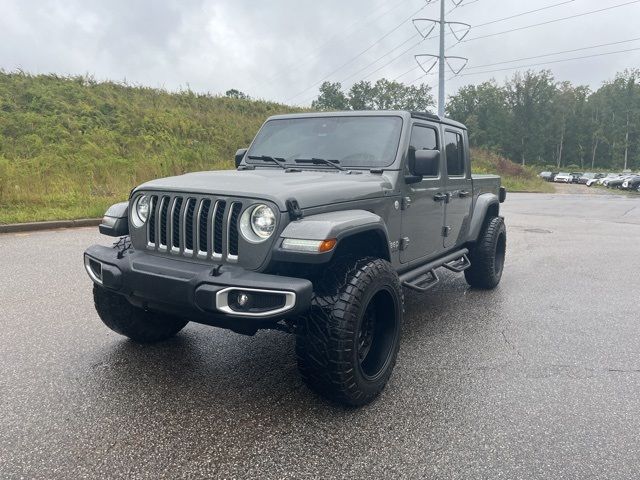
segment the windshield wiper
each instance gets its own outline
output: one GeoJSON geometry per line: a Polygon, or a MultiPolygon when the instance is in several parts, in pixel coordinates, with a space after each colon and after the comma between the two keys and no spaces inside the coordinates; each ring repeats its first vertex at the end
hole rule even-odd
{"type": "Polygon", "coordinates": [[[314,158],[307,159],[295,159],[294,161],[297,163],[325,164],[330,166],[341,171],[347,171],[347,169],[339,165],[339,160],[330,160],[322,158],[314,158]]]}
{"type": "Polygon", "coordinates": [[[282,163],[281,162],[287,161],[283,158],[279,157],[274,157],[267,155],[258,155],[260,156],[253,155],[249,155],[248,158],[254,160],[258,160],[269,161],[273,163],[286,170],[288,168],[282,163]]]}

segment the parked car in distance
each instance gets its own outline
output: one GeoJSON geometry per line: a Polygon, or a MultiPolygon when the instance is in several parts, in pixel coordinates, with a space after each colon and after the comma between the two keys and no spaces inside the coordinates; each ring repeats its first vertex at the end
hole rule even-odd
{"type": "Polygon", "coordinates": [[[622,174],[615,178],[611,179],[606,183],[607,188],[622,188],[622,186],[625,181],[633,176],[632,174],[622,174]]]}
{"type": "Polygon", "coordinates": [[[538,176],[542,179],[549,182],[553,181],[554,177],[555,177],[555,173],[548,171],[542,171],[538,176]]]}
{"type": "Polygon", "coordinates": [[[622,174],[617,178],[616,178],[609,180],[607,184],[607,188],[622,188],[623,183],[633,176],[633,174],[622,174]]]}
{"type": "Polygon", "coordinates": [[[557,183],[571,183],[573,180],[572,174],[564,172],[560,172],[554,177],[553,181],[557,183]]]}
{"type": "Polygon", "coordinates": [[[591,172],[587,172],[585,173],[579,177],[578,182],[580,184],[587,184],[588,180],[600,178],[599,176],[601,176],[604,174],[598,174],[591,172]]]}
{"type": "Polygon", "coordinates": [[[609,173],[605,176],[598,180],[598,185],[602,185],[607,186],[609,182],[610,181],[614,179],[620,178],[620,174],[614,173],[609,173]]]}
{"type": "Polygon", "coordinates": [[[629,177],[622,183],[621,187],[622,189],[631,190],[638,190],[640,187],[640,173],[638,174],[634,174],[629,177]]]}
{"type": "Polygon", "coordinates": [[[580,177],[584,174],[581,172],[572,172],[570,174],[572,178],[572,182],[570,183],[579,183],[579,181],[580,177]]]}

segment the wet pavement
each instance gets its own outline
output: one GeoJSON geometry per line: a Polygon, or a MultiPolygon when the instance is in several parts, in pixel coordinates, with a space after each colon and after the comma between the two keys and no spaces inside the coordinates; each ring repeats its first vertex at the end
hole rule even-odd
{"type": "Polygon", "coordinates": [[[640,467],[640,308],[640,199],[626,196],[511,194],[503,210],[508,228],[508,255],[502,284],[492,292],[470,290],[461,276],[443,273],[443,282],[425,296],[407,292],[407,310],[398,365],[386,390],[376,402],[356,411],[335,406],[307,391],[296,372],[293,338],[278,332],[260,332],[253,338],[191,323],[172,341],[152,346],[139,346],[103,327],[93,308],[90,283],[82,267],[81,253],[89,243],[110,243],[93,228],[0,235],[0,360],[0,479],[128,478],[506,478],[636,478],[640,467]]]}

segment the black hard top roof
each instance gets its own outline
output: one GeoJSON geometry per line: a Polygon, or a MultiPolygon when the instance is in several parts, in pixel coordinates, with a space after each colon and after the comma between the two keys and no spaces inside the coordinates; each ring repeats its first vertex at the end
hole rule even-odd
{"type": "Polygon", "coordinates": [[[436,122],[466,130],[466,128],[462,123],[427,112],[411,112],[399,110],[373,110],[369,111],[346,111],[324,112],[304,112],[291,114],[275,115],[268,119],[287,119],[317,117],[346,116],[399,116],[408,119],[410,118],[426,120],[436,122]]]}

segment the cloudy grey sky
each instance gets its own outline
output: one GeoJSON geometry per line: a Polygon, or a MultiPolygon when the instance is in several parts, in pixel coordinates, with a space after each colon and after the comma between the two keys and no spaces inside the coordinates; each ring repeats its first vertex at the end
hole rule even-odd
{"type": "MultiPolygon", "coordinates": [[[[267,2],[231,0],[0,0],[0,67],[6,71],[21,69],[30,73],[91,74],[100,80],[111,79],[173,90],[189,87],[197,91],[219,93],[235,87],[254,97],[307,105],[317,93],[317,86],[321,80],[340,81],[347,87],[359,79],[375,80],[381,77],[419,83],[420,70],[412,70],[415,66],[414,54],[437,52],[437,39],[420,40],[409,18],[438,16],[438,0],[428,5],[425,0],[271,0],[267,2]]],[[[478,83],[493,77],[501,81],[515,70],[490,71],[623,50],[628,52],[532,67],[551,69],[557,78],[596,87],[625,68],[640,67],[640,0],[466,0],[455,10],[452,0],[445,0],[450,19],[477,25],[458,46],[452,34],[447,36],[448,54],[469,57],[468,69],[447,83],[448,94],[467,83],[478,83]],[[560,21],[554,20],[620,5],[624,6],[560,21]],[[529,58],[564,51],[568,53],[536,58],[529,58]],[[523,58],[529,59],[511,63],[498,63],[523,58]],[[517,16],[537,8],[538,12],[517,16]],[[545,21],[549,24],[525,28],[545,21]]],[[[427,76],[422,80],[435,86],[436,76],[427,76]]]]}

